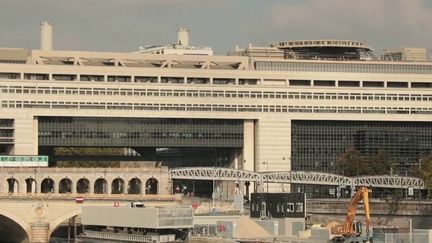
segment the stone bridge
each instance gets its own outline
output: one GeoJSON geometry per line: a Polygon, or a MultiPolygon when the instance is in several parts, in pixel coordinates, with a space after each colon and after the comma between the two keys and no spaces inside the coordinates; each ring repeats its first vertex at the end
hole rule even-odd
{"type": "Polygon", "coordinates": [[[175,201],[175,196],[171,195],[172,185],[167,167],[118,168],[13,168],[1,167],[0,172],[0,228],[4,229],[0,234],[3,240],[15,242],[19,241],[42,242],[47,242],[53,231],[63,222],[81,213],[81,205],[93,204],[106,205],[112,205],[116,201],[125,203],[132,200],[147,201],[151,204],[152,202],[163,203],[175,201]],[[84,204],[76,202],[76,198],[84,198],[84,204]]]}
{"type": "Polygon", "coordinates": [[[173,195],[135,195],[131,194],[119,195],[110,194],[104,195],[89,195],[85,197],[83,202],[77,202],[75,198],[85,196],[87,194],[53,194],[26,195],[24,194],[12,196],[0,195],[0,228],[2,228],[2,232],[0,232],[2,242],[47,242],[53,233],[59,226],[81,214],[81,207],[84,205],[114,206],[114,202],[118,202],[120,206],[126,206],[131,201],[142,201],[148,206],[175,205],[180,202],[180,197],[173,195]]]}
{"type": "Polygon", "coordinates": [[[17,168],[0,167],[0,193],[20,194],[35,193],[67,194],[69,193],[74,194],[76,193],[83,194],[171,194],[171,181],[167,167],[118,168],[27,168],[23,167],[17,168]]]}

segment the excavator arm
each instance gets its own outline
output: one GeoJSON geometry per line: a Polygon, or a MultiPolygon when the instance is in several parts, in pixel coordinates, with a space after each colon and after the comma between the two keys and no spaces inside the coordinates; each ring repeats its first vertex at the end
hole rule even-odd
{"type": "Polygon", "coordinates": [[[359,201],[363,199],[365,213],[366,223],[366,227],[367,235],[369,235],[370,216],[369,199],[369,195],[368,188],[366,187],[359,187],[357,191],[351,200],[343,227],[342,226],[343,232],[341,232],[345,235],[352,235],[356,234],[353,229],[353,224],[356,212],[357,206],[359,202],[359,201]]]}

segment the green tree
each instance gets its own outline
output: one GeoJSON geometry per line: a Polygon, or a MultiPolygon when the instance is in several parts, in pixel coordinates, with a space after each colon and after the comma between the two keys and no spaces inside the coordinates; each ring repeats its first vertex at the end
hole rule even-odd
{"type": "Polygon", "coordinates": [[[55,165],[59,167],[120,167],[120,162],[116,161],[108,161],[109,156],[119,156],[123,155],[123,148],[115,148],[93,147],[56,147],[54,150],[54,155],[63,156],[68,156],[75,157],[83,155],[86,156],[107,156],[107,160],[102,161],[86,160],[75,161],[71,159],[61,160],[55,162],[55,165]]]}
{"type": "Polygon", "coordinates": [[[56,166],[59,167],[84,167],[88,168],[95,167],[105,167],[103,168],[112,167],[120,167],[120,162],[116,161],[57,161],[56,166]]]}
{"type": "Polygon", "coordinates": [[[344,153],[337,157],[336,162],[337,169],[339,174],[342,174],[347,176],[351,176],[367,174],[365,170],[365,166],[364,165],[366,161],[365,158],[361,155],[359,151],[351,147],[347,149],[344,153]]]}
{"type": "Polygon", "coordinates": [[[368,157],[362,156],[360,152],[354,148],[350,147],[342,154],[336,159],[336,164],[338,169],[338,173],[343,174],[347,176],[368,175],[378,175],[389,174],[392,167],[395,162],[389,155],[388,153],[383,150],[379,150],[375,155],[368,157]]]}
{"type": "Polygon", "coordinates": [[[396,174],[397,173],[395,165],[396,163],[385,150],[378,150],[378,152],[374,155],[368,158],[368,163],[369,171],[371,171],[371,175],[379,175],[390,174],[390,170],[391,171],[396,174]]]}
{"type": "Polygon", "coordinates": [[[425,184],[426,189],[427,187],[428,193],[428,198],[432,198],[432,156],[431,154],[421,159],[421,164],[417,167],[413,168],[412,171],[413,175],[420,178],[424,180],[425,184]]]}

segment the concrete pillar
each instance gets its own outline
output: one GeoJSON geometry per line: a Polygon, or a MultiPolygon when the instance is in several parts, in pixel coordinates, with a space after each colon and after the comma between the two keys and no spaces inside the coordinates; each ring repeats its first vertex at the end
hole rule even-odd
{"type": "Polygon", "coordinates": [[[13,193],[15,194],[19,192],[19,185],[17,180],[14,180],[13,185],[13,193]]]}
{"type": "Polygon", "coordinates": [[[230,162],[230,168],[240,169],[244,166],[243,165],[241,158],[239,158],[239,154],[238,150],[233,150],[230,154],[229,160],[230,162]]]}
{"type": "Polygon", "coordinates": [[[90,194],[94,194],[94,182],[96,181],[90,181],[89,179],[89,192],[90,194]]]}
{"type": "Polygon", "coordinates": [[[141,189],[141,193],[142,195],[146,195],[146,185],[147,179],[143,180],[145,181],[142,181],[141,189]]]}
{"type": "Polygon", "coordinates": [[[119,191],[121,191],[120,195],[121,194],[125,194],[127,193],[126,189],[127,191],[127,186],[126,188],[127,182],[122,179],[122,180],[120,181],[124,183],[120,184],[119,191]]]}
{"type": "Polygon", "coordinates": [[[112,181],[111,181],[107,179],[107,194],[112,194],[112,181]]]}
{"type": "MultiPolygon", "coordinates": [[[[40,185],[39,185],[37,180],[36,182],[36,176],[35,179],[35,183],[34,188],[35,186],[34,191],[34,193],[39,193],[40,191],[40,185]]],[[[39,183],[41,183],[40,181],[39,183]]]]}
{"type": "Polygon", "coordinates": [[[25,180],[25,179],[21,181],[20,180],[20,184],[19,193],[23,194],[27,193],[27,184],[25,180]]]}
{"type": "Polygon", "coordinates": [[[23,117],[15,118],[15,144],[12,156],[13,155],[38,155],[38,123],[37,119],[32,116],[27,117],[23,117]]]}
{"type": "Polygon", "coordinates": [[[243,152],[242,156],[243,160],[243,168],[244,170],[255,171],[255,153],[254,149],[255,145],[254,120],[244,120],[244,124],[243,133],[244,133],[243,140],[243,152]]]}
{"type": "Polygon", "coordinates": [[[76,189],[77,185],[77,182],[72,180],[71,181],[71,194],[76,194],[77,192],[77,187],[76,189]]]}
{"type": "Polygon", "coordinates": [[[37,222],[32,222],[30,225],[30,241],[33,243],[48,243],[49,241],[49,237],[48,233],[50,226],[50,224],[46,222],[39,221],[37,222]]]}
{"type": "Polygon", "coordinates": [[[32,193],[36,193],[37,191],[36,192],[37,188],[37,184],[36,181],[32,181],[31,184],[31,191],[32,193]]]}

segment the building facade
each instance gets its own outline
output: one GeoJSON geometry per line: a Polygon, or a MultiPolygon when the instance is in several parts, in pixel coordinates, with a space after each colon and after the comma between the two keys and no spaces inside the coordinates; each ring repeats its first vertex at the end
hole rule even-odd
{"type": "Polygon", "coordinates": [[[1,49],[0,57],[0,153],[8,155],[38,155],[42,146],[118,146],[138,148],[157,147],[216,147],[233,148],[229,165],[236,168],[257,171],[277,171],[302,170],[334,172],[335,158],[351,145],[366,155],[375,153],[378,149],[385,149],[402,164],[412,165],[431,150],[432,92],[432,62],[397,62],[370,60],[310,60],[280,57],[176,55],[134,53],[113,53],[43,50],[1,49]]]}

